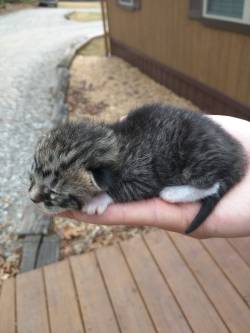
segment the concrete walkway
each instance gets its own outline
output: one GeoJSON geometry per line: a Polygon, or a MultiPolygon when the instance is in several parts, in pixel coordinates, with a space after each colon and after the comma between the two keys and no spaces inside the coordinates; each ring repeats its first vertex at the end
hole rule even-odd
{"type": "Polygon", "coordinates": [[[80,42],[84,43],[88,39],[94,36],[102,34],[102,22],[95,22],[83,23],[66,20],[65,15],[73,11],[68,9],[50,9],[39,9],[25,10],[0,17],[0,231],[0,245],[7,234],[14,231],[22,215],[24,207],[27,201],[27,175],[34,145],[41,132],[51,126],[55,113],[58,108],[58,92],[55,88],[58,84],[58,80],[62,79],[58,67],[72,52],[80,42]]]}

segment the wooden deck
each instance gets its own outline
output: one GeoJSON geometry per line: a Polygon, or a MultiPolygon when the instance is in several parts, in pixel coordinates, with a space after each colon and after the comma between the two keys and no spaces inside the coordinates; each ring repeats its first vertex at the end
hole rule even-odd
{"type": "Polygon", "coordinates": [[[0,333],[115,333],[119,332],[134,333],[167,333],[171,332],[186,333],[191,332],[204,333],[225,332],[250,333],[250,238],[223,240],[215,239],[200,241],[172,233],[161,231],[154,231],[143,236],[139,236],[131,240],[123,242],[119,245],[99,249],[95,252],[78,256],[25,273],[18,275],[16,279],[7,280],[3,286],[0,298],[0,333]]]}

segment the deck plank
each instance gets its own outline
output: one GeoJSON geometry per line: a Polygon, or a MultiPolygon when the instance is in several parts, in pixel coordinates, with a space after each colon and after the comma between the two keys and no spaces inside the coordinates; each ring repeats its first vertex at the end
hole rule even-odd
{"type": "Polygon", "coordinates": [[[30,272],[21,274],[17,276],[16,284],[17,310],[17,317],[18,333],[49,333],[49,325],[47,313],[46,304],[44,285],[43,280],[42,272],[40,269],[30,272]]]}
{"type": "Polygon", "coordinates": [[[67,333],[71,332],[78,333],[83,333],[84,331],[82,324],[79,308],[78,307],[76,295],[71,275],[69,264],[67,260],[60,262],[56,263],[44,267],[46,289],[49,314],[51,326],[51,331],[54,333],[67,333]]]}
{"type": "Polygon", "coordinates": [[[37,259],[36,267],[38,268],[47,265],[51,263],[56,262],[59,260],[59,246],[60,240],[58,235],[55,234],[43,237],[42,244],[41,244],[37,259]]]}
{"type": "Polygon", "coordinates": [[[250,237],[244,237],[242,238],[232,238],[228,239],[228,240],[233,247],[237,250],[246,263],[250,266],[250,237]]]}
{"type": "Polygon", "coordinates": [[[40,244],[42,237],[41,235],[30,235],[25,238],[23,243],[23,247],[22,260],[20,270],[22,273],[30,271],[34,269],[35,269],[36,264],[36,260],[39,249],[40,244]]]}
{"type": "Polygon", "coordinates": [[[168,287],[141,237],[138,236],[130,240],[121,243],[121,247],[135,278],[137,284],[150,312],[156,327],[158,333],[184,333],[192,332],[191,331],[182,313],[168,287]]]}
{"type": "Polygon", "coordinates": [[[207,252],[202,246],[200,242],[192,240],[191,238],[173,233],[171,233],[171,238],[172,238],[196,276],[202,286],[231,331],[237,333],[249,333],[250,329],[250,310],[222,272],[221,271],[207,252]]]}
{"type": "Polygon", "coordinates": [[[201,333],[199,332],[206,333],[216,332],[220,333],[228,331],[224,324],[221,320],[214,308],[202,290],[194,277],[165,232],[161,231],[156,231],[145,235],[145,240],[157,262],[171,289],[183,310],[194,332],[201,333]]]}
{"type": "Polygon", "coordinates": [[[150,333],[156,332],[146,310],[137,288],[127,266],[124,258],[120,250],[117,246],[112,246],[105,248],[101,248],[97,250],[97,257],[108,289],[121,330],[124,333],[133,333],[137,332],[150,333]]]}
{"type": "Polygon", "coordinates": [[[208,239],[202,241],[206,248],[234,286],[238,291],[249,307],[250,305],[250,268],[229,243],[224,239],[208,239]]]}
{"type": "Polygon", "coordinates": [[[78,256],[35,270],[21,274],[4,282],[0,296],[0,331],[6,333],[110,333],[166,333],[191,333],[208,333],[215,332],[250,333],[250,268],[244,255],[249,248],[249,238],[238,240],[212,239],[200,241],[176,234],[158,230],[135,238],[115,246],[100,248],[94,253],[78,256]]]}
{"type": "Polygon", "coordinates": [[[0,300],[0,320],[1,332],[15,333],[16,332],[15,311],[15,280],[16,279],[12,278],[4,282],[1,293],[0,300]]]}
{"type": "Polygon", "coordinates": [[[110,303],[106,289],[100,273],[94,253],[90,253],[83,256],[73,256],[70,260],[75,281],[77,291],[82,313],[84,314],[84,324],[86,333],[103,333],[104,331],[110,333],[119,333],[120,331],[110,303]]]}

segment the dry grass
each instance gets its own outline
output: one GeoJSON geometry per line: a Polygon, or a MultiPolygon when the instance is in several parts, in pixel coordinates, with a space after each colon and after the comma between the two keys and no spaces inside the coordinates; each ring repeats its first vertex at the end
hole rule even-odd
{"type": "Polygon", "coordinates": [[[99,37],[95,38],[89,43],[85,46],[84,46],[78,51],[78,55],[87,56],[92,56],[96,55],[101,56],[105,56],[105,46],[104,37],[99,37]]]}
{"type": "Polygon", "coordinates": [[[101,20],[101,13],[89,13],[75,12],[67,16],[70,20],[74,20],[80,22],[96,21],[101,20]]]}
{"type": "Polygon", "coordinates": [[[58,4],[58,8],[73,8],[90,9],[101,9],[100,3],[99,1],[89,2],[84,1],[82,2],[59,2],[58,4]]]}

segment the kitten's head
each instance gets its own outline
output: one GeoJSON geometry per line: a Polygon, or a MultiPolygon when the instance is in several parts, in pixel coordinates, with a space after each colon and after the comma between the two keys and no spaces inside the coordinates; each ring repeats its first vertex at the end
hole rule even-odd
{"type": "Polygon", "coordinates": [[[56,213],[68,210],[79,210],[99,192],[107,190],[112,182],[112,175],[115,169],[118,158],[118,148],[116,138],[114,133],[110,128],[103,124],[96,124],[89,121],[79,123],[68,123],[51,130],[44,136],[39,141],[36,148],[30,175],[30,186],[29,191],[31,200],[46,212],[56,213]]]}

